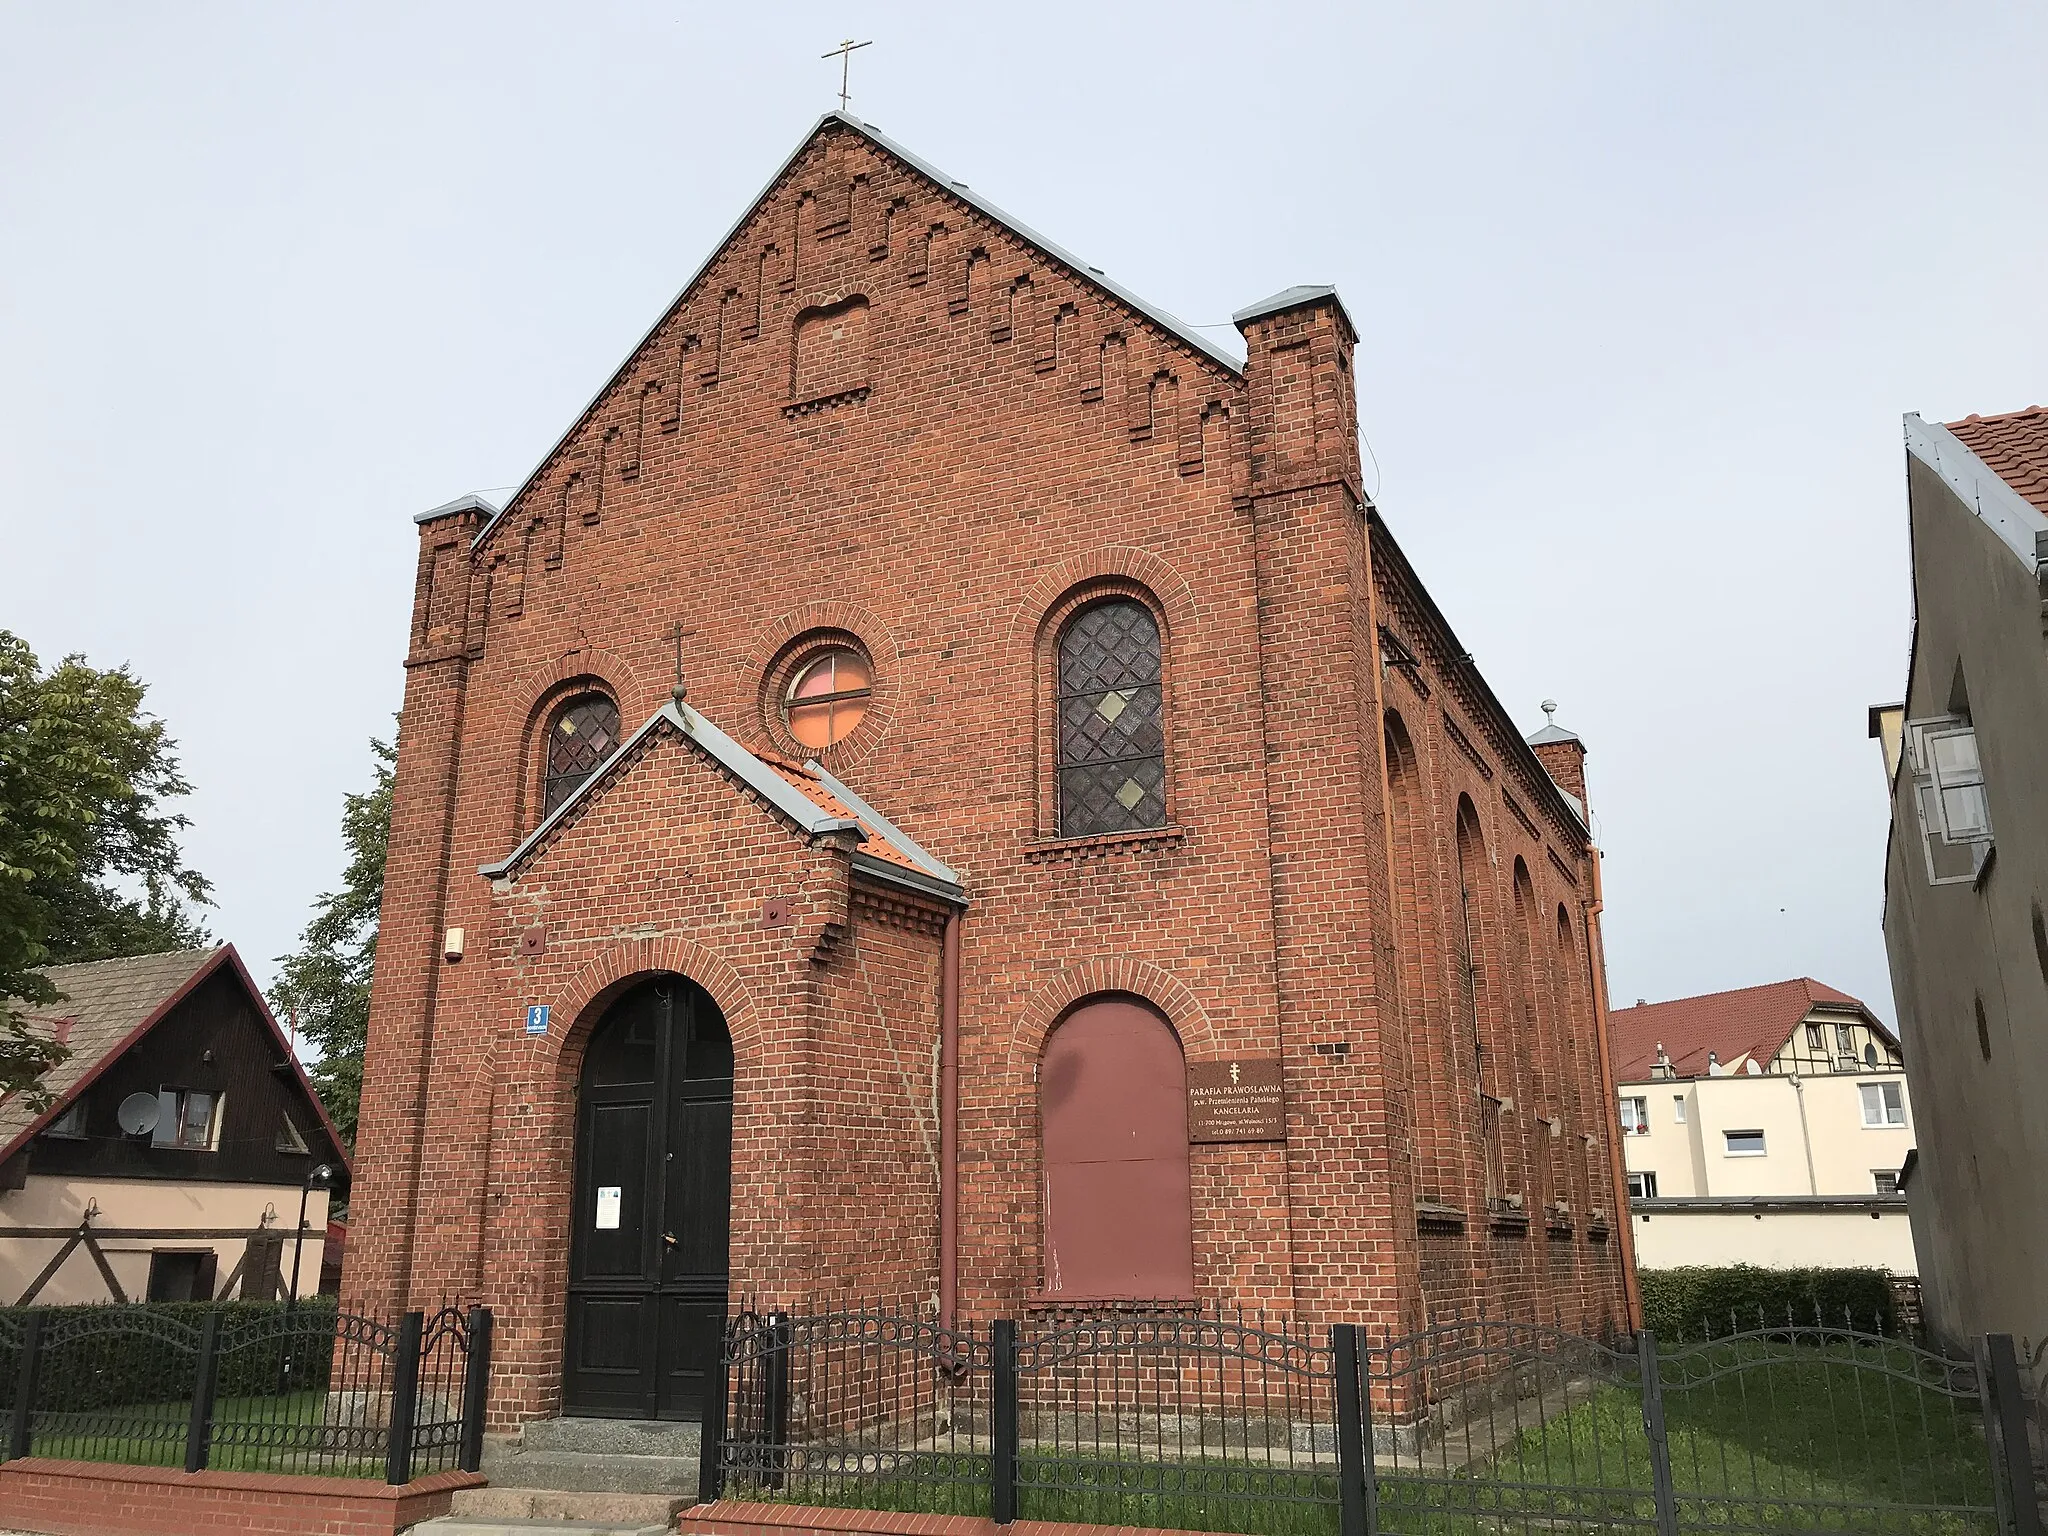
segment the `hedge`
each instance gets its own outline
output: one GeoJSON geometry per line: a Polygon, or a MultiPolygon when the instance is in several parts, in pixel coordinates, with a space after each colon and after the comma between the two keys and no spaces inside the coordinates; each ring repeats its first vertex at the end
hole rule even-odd
{"type": "MultiPolygon", "coordinates": [[[[216,1393],[221,1398],[275,1394],[289,1356],[291,1391],[326,1390],[338,1307],[331,1297],[300,1301],[286,1327],[283,1302],[251,1301],[72,1305],[37,1309],[45,1315],[36,1407],[45,1411],[81,1411],[111,1406],[189,1401],[196,1381],[196,1341],[205,1316],[219,1313],[216,1393]]],[[[0,1401],[12,1402],[19,1362],[18,1333],[29,1309],[8,1309],[0,1315],[0,1401]]]]}
{"type": "Polygon", "coordinates": [[[1900,1329],[1888,1272],[1870,1268],[1817,1268],[1769,1269],[1737,1264],[1733,1266],[1690,1266],[1639,1272],[1645,1326],[1663,1340],[1715,1336],[1760,1326],[1824,1323],[1892,1334],[1900,1329]]]}

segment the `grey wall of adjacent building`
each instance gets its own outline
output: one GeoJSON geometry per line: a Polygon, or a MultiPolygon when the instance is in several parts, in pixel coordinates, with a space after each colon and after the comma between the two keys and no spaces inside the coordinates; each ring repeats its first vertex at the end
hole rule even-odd
{"type": "Polygon", "coordinates": [[[1910,1087],[1918,1121],[1919,1164],[1908,1187],[1929,1322],[1950,1339],[1988,1331],[2012,1332],[2039,1349],[2048,1335],[2048,932],[2048,653],[2041,577],[1919,458],[1907,456],[1917,626],[1906,713],[1908,720],[1967,711],[1977,734],[1994,839],[1992,860],[1976,882],[1933,887],[1928,880],[1909,770],[1895,775],[1884,923],[1910,1087]]]}

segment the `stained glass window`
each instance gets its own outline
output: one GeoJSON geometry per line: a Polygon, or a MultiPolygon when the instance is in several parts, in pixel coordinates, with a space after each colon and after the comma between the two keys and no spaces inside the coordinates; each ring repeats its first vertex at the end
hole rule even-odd
{"type": "Polygon", "coordinates": [[[1059,639],[1057,703],[1058,723],[1059,834],[1072,837],[1164,826],[1164,748],[1159,630],[1149,608],[1133,599],[1117,599],[1086,607],[1067,624],[1059,639]]]}
{"type": "Polygon", "coordinates": [[[617,750],[619,743],[619,714],[616,704],[604,694],[590,693],[573,698],[556,713],[548,734],[546,769],[542,815],[553,812],[617,750]]]}
{"type": "Polygon", "coordinates": [[[845,738],[863,721],[871,704],[873,675],[867,659],[849,646],[836,646],[817,653],[801,665],[791,680],[784,700],[784,719],[793,738],[806,748],[821,749],[845,738]]]}

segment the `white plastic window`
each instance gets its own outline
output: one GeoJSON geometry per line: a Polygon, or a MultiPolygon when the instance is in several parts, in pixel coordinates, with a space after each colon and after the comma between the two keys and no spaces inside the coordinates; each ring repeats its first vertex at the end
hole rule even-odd
{"type": "Polygon", "coordinates": [[[1729,1130],[1724,1132],[1725,1150],[1727,1156],[1767,1156],[1765,1134],[1761,1129],[1750,1130],[1729,1130]]]}
{"type": "Polygon", "coordinates": [[[1625,1097],[1620,1100],[1620,1121],[1624,1135],[1645,1135],[1649,1133],[1647,1114],[1647,1101],[1645,1097],[1625,1097]]]}
{"type": "Polygon", "coordinates": [[[1682,1125],[1687,1124],[1687,1109],[1685,1097],[1681,1095],[1675,1095],[1673,1101],[1673,1116],[1675,1124],[1682,1125]]]}
{"type": "Polygon", "coordinates": [[[1972,882],[1982,870],[1993,840],[1985,782],[1974,730],[1967,720],[1954,715],[1908,722],[1905,741],[1930,884],[1972,882]]]}
{"type": "Polygon", "coordinates": [[[1898,1127],[1907,1124],[1901,1086],[1896,1082],[1860,1084],[1863,1124],[1866,1128],[1898,1127]]]}
{"type": "Polygon", "coordinates": [[[1898,1176],[1896,1170],[1873,1170],[1874,1192],[1882,1196],[1894,1195],[1898,1193],[1898,1176]]]}
{"type": "Polygon", "coordinates": [[[1628,1191],[1631,1199],[1657,1199],[1657,1174],[1653,1171],[1627,1174],[1628,1191]]]}

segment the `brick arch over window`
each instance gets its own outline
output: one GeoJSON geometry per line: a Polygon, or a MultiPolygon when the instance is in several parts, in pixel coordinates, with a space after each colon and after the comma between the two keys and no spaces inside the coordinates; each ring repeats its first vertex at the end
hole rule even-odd
{"type": "Polygon", "coordinates": [[[1194,1298],[1191,1177],[1186,1115],[1186,1065],[1180,1041],[1162,1014],[1128,993],[1087,998],[1065,1016],[1046,1039],[1039,1078],[1044,1293],[1062,1301],[1194,1298]]]}
{"type": "Polygon", "coordinates": [[[775,618],[756,633],[748,648],[740,679],[743,691],[751,690],[757,698],[757,737],[780,754],[802,760],[814,757],[835,771],[853,767],[869,756],[886,736],[893,719],[901,683],[901,653],[892,632],[877,614],[859,605],[835,599],[812,602],[775,618]],[[800,642],[811,636],[847,636],[866,653],[873,671],[867,715],[856,732],[822,750],[807,748],[790,737],[781,720],[782,695],[800,642]]]}
{"type": "Polygon", "coordinates": [[[512,688],[508,697],[527,701],[527,712],[516,724],[516,740],[510,732],[490,745],[491,754],[515,754],[518,766],[517,791],[509,810],[510,824],[503,830],[515,840],[538,824],[545,774],[544,735],[560,706],[579,692],[594,691],[605,693],[619,706],[621,737],[629,736],[659,704],[646,696],[636,672],[615,652],[579,648],[525,674],[512,688]]]}
{"type": "Polygon", "coordinates": [[[1161,1013],[1174,1028],[1190,1061],[1221,1059],[1225,1050],[1197,997],[1179,978],[1145,961],[1122,956],[1090,958],[1059,973],[1038,988],[1017,1016],[1011,1034],[1006,1075],[1019,1098],[1027,1093],[1050,1031],[1078,1002],[1098,993],[1127,993],[1140,998],[1161,1013]]]}

